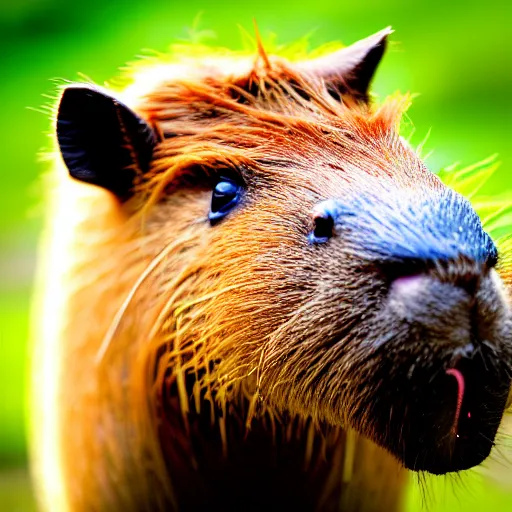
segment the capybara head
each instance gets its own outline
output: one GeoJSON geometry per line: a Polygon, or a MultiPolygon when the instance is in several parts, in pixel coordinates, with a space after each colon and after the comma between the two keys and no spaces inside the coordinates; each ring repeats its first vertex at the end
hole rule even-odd
{"type": "MultiPolygon", "coordinates": [[[[466,469],[482,462],[489,454],[506,405],[512,370],[512,320],[500,253],[469,202],[429,171],[399,132],[400,119],[409,99],[397,96],[376,107],[369,102],[368,86],[384,50],[388,29],[350,47],[313,59],[294,63],[260,52],[255,60],[232,57],[201,58],[161,67],[157,81],[131,105],[92,85],[74,85],[63,90],[56,126],[61,153],[72,177],[102,187],[115,195],[134,233],[130,243],[149,260],[107,334],[99,357],[106,353],[126,318],[151,313],[150,325],[131,320],[131,337],[147,340],[148,399],[165,415],[166,401],[174,391],[183,413],[207,400],[224,411],[235,410],[248,422],[258,414],[271,414],[278,423],[295,416],[319,424],[353,428],[393,454],[408,468],[439,474],[466,469]]],[[[115,266],[129,265],[120,258],[115,266]]]]}

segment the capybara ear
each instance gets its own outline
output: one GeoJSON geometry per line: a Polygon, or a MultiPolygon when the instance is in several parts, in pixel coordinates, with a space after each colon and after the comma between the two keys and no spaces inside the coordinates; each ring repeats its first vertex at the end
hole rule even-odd
{"type": "Polygon", "coordinates": [[[130,197],[135,178],[145,173],[148,169],[157,139],[153,130],[146,121],[121,102],[106,92],[96,87],[87,85],[76,85],[66,88],[63,92],[58,110],[56,129],[58,142],[62,156],[71,176],[76,179],[102,187],[112,192],[122,201],[130,197]]]}
{"type": "Polygon", "coordinates": [[[369,86],[386,48],[387,37],[394,31],[389,27],[369,37],[328,55],[298,63],[299,70],[314,74],[322,78],[331,93],[338,97],[349,94],[359,101],[367,102],[369,86]]]}

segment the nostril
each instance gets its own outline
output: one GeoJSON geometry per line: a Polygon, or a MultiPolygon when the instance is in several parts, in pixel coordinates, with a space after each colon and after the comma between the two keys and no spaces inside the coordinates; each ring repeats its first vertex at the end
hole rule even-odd
{"type": "Polygon", "coordinates": [[[467,293],[470,297],[474,297],[477,293],[480,286],[481,280],[488,272],[488,267],[477,264],[472,261],[467,261],[463,259],[456,260],[436,261],[413,259],[409,259],[393,260],[380,262],[378,267],[379,271],[389,285],[407,286],[420,277],[428,277],[437,282],[451,285],[467,293]]]}
{"type": "Polygon", "coordinates": [[[397,283],[400,286],[407,283],[412,283],[414,280],[427,275],[429,269],[427,263],[418,259],[402,259],[379,263],[379,271],[389,285],[397,283]]]}
{"type": "Polygon", "coordinates": [[[489,251],[486,261],[486,265],[490,268],[494,268],[498,265],[499,259],[499,255],[496,247],[493,243],[492,246],[489,251]]]}

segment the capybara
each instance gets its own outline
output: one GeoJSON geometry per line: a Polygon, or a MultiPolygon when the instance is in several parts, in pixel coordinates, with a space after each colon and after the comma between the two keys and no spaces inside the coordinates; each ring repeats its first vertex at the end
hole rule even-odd
{"type": "Polygon", "coordinates": [[[510,267],[468,201],[430,172],[398,130],[410,97],[396,95],[377,106],[367,92],[391,31],[386,29],[349,47],[295,62],[267,53],[260,42],[254,57],[219,51],[191,51],[136,67],[133,82],[118,93],[87,83],[63,87],[55,117],[56,142],[55,168],[49,179],[48,224],[43,243],[36,305],[32,434],[33,467],[42,508],[49,511],[292,510],[392,511],[399,509],[407,470],[443,474],[471,468],[489,456],[508,398],[512,368],[512,326],[510,302],[510,267]]]}

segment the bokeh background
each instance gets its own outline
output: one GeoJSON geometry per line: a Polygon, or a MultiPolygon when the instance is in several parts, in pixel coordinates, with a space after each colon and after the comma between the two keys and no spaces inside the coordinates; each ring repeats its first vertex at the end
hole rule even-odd
{"type": "MultiPolygon", "coordinates": [[[[85,2],[64,0],[1,0],[0,9],[0,321],[0,511],[30,511],[35,509],[27,472],[27,450],[25,430],[30,293],[36,259],[37,238],[42,224],[42,189],[39,178],[46,168],[39,155],[49,146],[50,120],[43,107],[57,94],[54,79],[78,79],[80,72],[100,84],[119,74],[119,68],[148,49],[164,51],[177,39],[189,39],[193,28],[197,32],[197,14],[202,12],[199,30],[212,30],[217,34],[212,43],[237,49],[242,48],[240,26],[252,33],[252,17],[257,19],[264,41],[274,34],[283,45],[308,34],[312,47],[335,40],[348,44],[391,24],[397,30],[374,85],[374,90],[381,98],[397,90],[420,93],[408,114],[415,128],[411,141],[420,143],[431,128],[426,150],[433,150],[427,162],[434,171],[457,161],[467,165],[498,152],[502,165],[484,189],[488,195],[506,194],[512,203],[512,103],[512,46],[510,35],[512,20],[512,3],[498,0],[476,1],[433,0],[421,3],[408,0],[375,0],[334,2],[330,0],[261,0],[254,2],[148,0],[144,1],[89,0],[85,2]]],[[[408,498],[408,510],[418,510],[443,511],[512,510],[512,494],[474,472],[459,478],[429,479],[423,493],[417,483],[412,485],[408,498]]],[[[512,464],[499,470],[512,474],[512,464]]]]}

